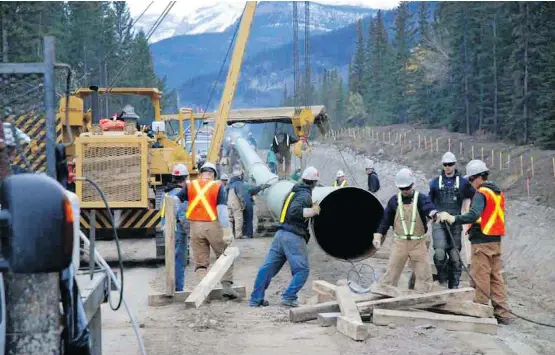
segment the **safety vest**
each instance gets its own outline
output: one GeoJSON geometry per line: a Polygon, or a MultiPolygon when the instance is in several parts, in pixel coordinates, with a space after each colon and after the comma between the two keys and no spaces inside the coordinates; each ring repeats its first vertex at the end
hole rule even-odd
{"type": "Polygon", "coordinates": [[[485,207],[480,218],[475,222],[480,224],[480,229],[484,235],[495,236],[501,236],[505,234],[505,198],[504,193],[497,194],[489,188],[482,186],[477,191],[483,194],[486,200],[485,207]]]}
{"type": "Polygon", "coordinates": [[[334,181],[334,183],[333,187],[339,187],[337,186],[341,187],[345,186],[346,182],[346,179],[345,179],[341,182],[342,183],[338,185],[337,180],[334,181]]]}
{"type": "Polygon", "coordinates": [[[396,234],[396,238],[401,239],[412,239],[416,240],[418,239],[422,239],[422,236],[414,236],[414,233],[417,219],[418,205],[418,200],[419,192],[415,191],[412,204],[412,212],[410,230],[407,227],[404,214],[404,211],[401,192],[399,192],[397,196],[398,205],[397,212],[401,221],[402,226],[404,235],[400,235],[396,234]]]}
{"type": "Polygon", "coordinates": [[[217,199],[220,186],[219,182],[211,180],[199,179],[192,181],[187,188],[189,205],[186,214],[186,218],[192,221],[215,221],[217,218],[217,199]]]}
{"type": "Polygon", "coordinates": [[[280,223],[282,223],[285,221],[286,213],[288,209],[290,203],[295,193],[291,191],[286,199],[281,211],[280,218],[280,223]]]}

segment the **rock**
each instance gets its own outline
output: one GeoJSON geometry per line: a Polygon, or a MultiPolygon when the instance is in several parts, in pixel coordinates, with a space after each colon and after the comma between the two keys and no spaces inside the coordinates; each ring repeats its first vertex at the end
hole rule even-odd
{"type": "Polygon", "coordinates": [[[144,323],[140,323],[139,326],[139,328],[145,328],[145,324],[144,323]]]}

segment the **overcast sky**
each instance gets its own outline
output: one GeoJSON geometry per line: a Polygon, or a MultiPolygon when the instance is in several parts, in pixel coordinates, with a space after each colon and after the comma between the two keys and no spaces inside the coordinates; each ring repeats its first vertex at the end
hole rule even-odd
{"type": "MultiPolygon", "coordinates": [[[[395,0],[325,0],[316,2],[332,5],[352,5],[378,9],[390,9],[396,6],[400,2],[395,0]]],[[[213,5],[219,3],[231,3],[243,5],[246,1],[224,0],[204,0],[200,1],[184,0],[177,1],[172,10],[171,13],[179,13],[184,15],[199,8],[213,5]]],[[[148,5],[152,1],[144,0],[135,0],[127,2],[133,17],[138,16],[148,5]]],[[[150,15],[156,15],[161,13],[169,1],[155,1],[146,13],[150,15]]]]}

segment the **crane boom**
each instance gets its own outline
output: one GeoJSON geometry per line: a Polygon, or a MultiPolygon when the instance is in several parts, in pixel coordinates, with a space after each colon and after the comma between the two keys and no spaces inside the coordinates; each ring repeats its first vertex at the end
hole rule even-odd
{"type": "Polygon", "coordinates": [[[236,41],[231,60],[221,100],[215,122],[214,133],[209,152],[208,151],[206,162],[216,163],[225,132],[225,128],[228,120],[235,93],[243,58],[256,8],[256,1],[247,1],[238,30],[236,41]]]}

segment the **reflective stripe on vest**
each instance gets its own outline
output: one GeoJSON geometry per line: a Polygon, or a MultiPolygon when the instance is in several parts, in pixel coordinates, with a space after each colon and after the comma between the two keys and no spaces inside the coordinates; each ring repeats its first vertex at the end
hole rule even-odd
{"type": "Polygon", "coordinates": [[[504,193],[497,194],[489,188],[481,187],[477,190],[484,195],[486,202],[482,215],[476,222],[480,224],[481,231],[485,235],[500,236],[505,234],[505,215],[504,211],[505,205],[505,198],[504,193]]]}
{"type": "MultiPolygon", "coordinates": [[[[341,187],[345,186],[346,182],[346,180],[343,180],[339,186],[340,187],[341,187]]],[[[333,187],[338,187],[337,180],[335,180],[334,183],[333,187]]]]}
{"type": "MultiPolygon", "coordinates": [[[[415,191],[412,204],[412,209],[411,224],[410,231],[408,231],[405,221],[402,197],[401,193],[399,192],[397,197],[398,203],[398,207],[397,211],[399,214],[405,236],[400,236],[396,235],[397,238],[406,239],[406,237],[413,236],[416,223],[418,205],[418,198],[419,192],[415,191]]],[[[416,238],[410,238],[413,239],[420,239],[421,236],[417,236],[416,238]]]]}
{"type": "MultiPolygon", "coordinates": [[[[443,182],[442,175],[440,175],[439,178],[439,187],[440,191],[444,187],[443,182]]],[[[459,175],[456,176],[456,177],[454,189],[459,189],[459,175]]]]}
{"type": "Polygon", "coordinates": [[[194,180],[190,185],[193,189],[194,193],[192,195],[193,199],[188,208],[186,215],[187,219],[198,221],[215,221],[217,218],[215,208],[216,210],[217,197],[219,186],[215,181],[209,181],[206,185],[201,188],[198,180],[194,180]],[[212,206],[206,198],[208,192],[212,193],[210,196],[213,201],[214,206],[212,206]],[[201,206],[198,206],[200,202],[201,206]]]}
{"type": "Polygon", "coordinates": [[[295,193],[294,192],[290,192],[283,206],[280,216],[280,223],[283,223],[285,219],[287,210],[289,206],[291,200],[295,193]]]}

